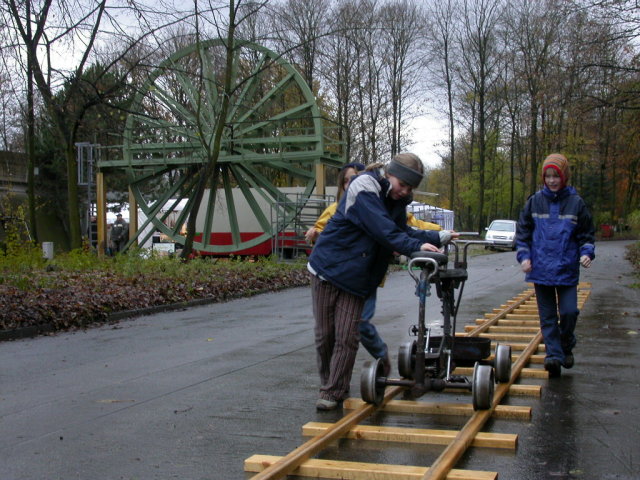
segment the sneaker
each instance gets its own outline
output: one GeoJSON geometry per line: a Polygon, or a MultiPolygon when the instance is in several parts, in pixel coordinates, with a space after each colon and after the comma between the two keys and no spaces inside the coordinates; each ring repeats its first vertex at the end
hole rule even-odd
{"type": "Polygon", "coordinates": [[[566,353],[565,356],[562,366],[567,369],[571,369],[574,365],[574,357],[572,353],[566,353]]]}
{"type": "Polygon", "coordinates": [[[549,372],[549,377],[559,377],[561,374],[561,363],[559,360],[552,358],[546,358],[544,362],[544,366],[545,370],[549,372]]]}
{"type": "Polygon", "coordinates": [[[316,403],[316,409],[319,411],[328,411],[336,409],[338,406],[338,402],[334,400],[330,400],[322,398],[319,398],[316,403]]]}

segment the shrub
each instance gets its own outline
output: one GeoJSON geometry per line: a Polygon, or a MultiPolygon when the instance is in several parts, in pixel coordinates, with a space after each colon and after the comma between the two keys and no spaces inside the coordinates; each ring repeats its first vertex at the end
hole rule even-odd
{"type": "Polygon", "coordinates": [[[630,261],[634,267],[636,273],[640,274],[640,242],[636,242],[636,243],[628,246],[625,258],[630,261]]]}
{"type": "Polygon", "coordinates": [[[640,210],[635,210],[627,216],[626,222],[629,227],[635,232],[640,232],[640,210]]]}
{"type": "Polygon", "coordinates": [[[25,218],[23,206],[18,206],[14,215],[5,218],[4,224],[5,240],[3,247],[0,251],[0,272],[17,274],[22,273],[26,273],[34,269],[38,269],[43,268],[45,261],[43,258],[41,248],[29,240],[25,227],[25,218]]]}
{"type": "Polygon", "coordinates": [[[151,307],[203,299],[213,303],[269,291],[309,284],[309,276],[304,263],[279,263],[264,257],[256,261],[237,258],[220,259],[204,257],[185,263],[177,257],[160,256],[136,250],[110,257],[101,257],[87,248],[59,254],[51,261],[43,260],[41,250],[29,242],[15,241],[0,257],[0,331],[34,327],[41,331],[60,330],[72,328],[84,328],[91,324],[108,320],[111,314],[118,312],[139,311],[151,307]]]}

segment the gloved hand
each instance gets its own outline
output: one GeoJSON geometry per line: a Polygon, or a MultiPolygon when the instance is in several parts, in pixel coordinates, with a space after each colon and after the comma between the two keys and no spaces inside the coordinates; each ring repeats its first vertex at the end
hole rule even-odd
{"type": "Polygon", "coordinates": [[[591,258],[587,255],[582,255],[580,258],[580,262],[583,267],[588,268],[591,266],[591,262],[592,262],[591,258]]]}

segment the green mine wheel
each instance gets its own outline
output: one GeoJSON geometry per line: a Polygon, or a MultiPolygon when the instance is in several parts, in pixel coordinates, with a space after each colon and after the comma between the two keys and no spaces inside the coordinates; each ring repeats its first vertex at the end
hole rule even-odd
{"type": "MultiPolygon", "coordinates": [[[[338,166],[344,161],[326,142],[322,119],[314,95],[300,74],[276,53],[256,44],[244,42],[237,44],[232,63],[232,93],[222,138],[218,166],[219,180],[215,188],[207,178],[207,190],[197,213],[198,235],[194,242],[194,249],[211,253],[228,253],[250,248],[269,240],[275,235],[272,207],[285,209],[279,215],[287,224],[297,213],[280,186],[296,187],[298,205],[310,196],[315,185],[315,166],[319,163],[338,166]],[[225,232],[226,240],[213,239],[217,232],[225,232]],[[251,239],[240,234],[247,231],[257,232],[251,239]]],[[[226,66],[226,52],[222,40],[215,39],[186,47],[172,55],[153,70],[134,101],[126,122],[122,161],[101,162],[101,166],[124,167],[127,172],[131,189],[145,220],[136,235],[139,244],[147,241],[156,229],[178,243],[185,243],[182,228],[190,214],[195,213],[194,191],[213,148],[213,134],[220,115],[226,66]]]]}

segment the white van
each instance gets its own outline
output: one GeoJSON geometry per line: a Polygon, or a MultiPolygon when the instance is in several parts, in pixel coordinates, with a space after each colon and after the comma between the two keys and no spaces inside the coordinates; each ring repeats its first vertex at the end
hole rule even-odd
{"type": "Polygon", "coordinates": [[[490,226],[486,228],[485,240],[491,243],[484,248],[508,248],[512,250],[516,250],[516,221],[500,219],[491,222],[490,226]]]}

